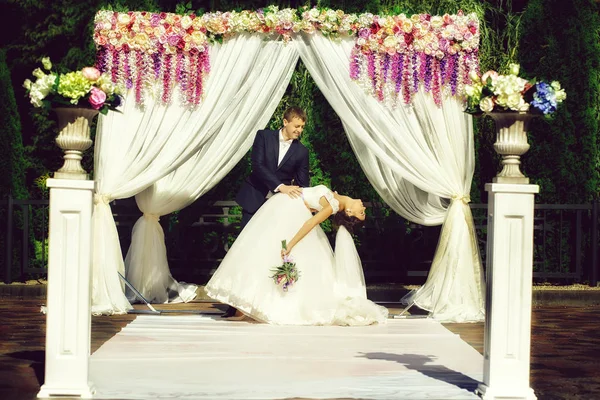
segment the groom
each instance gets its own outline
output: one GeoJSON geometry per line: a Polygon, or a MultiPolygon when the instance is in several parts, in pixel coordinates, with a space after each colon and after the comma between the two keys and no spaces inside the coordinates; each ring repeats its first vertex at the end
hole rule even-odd
{"type": "Polygon", "coordinates": [[[300,107],[290,107],[283,114],[283,128],[277,131],[267,130],[261,130],[257,132],[252,148],[252,172],[243,184],[235,200],[243,208],[241,226],[242,230],[255,213],[272,194],[280,192],[288,195],[293,198],[301,195],[301,187],[309,187],[309,165],[308,150],[298,140],[304,128],[307,119],[306,114],[300,107]]]}
{"type": "MultiPolygon", "coordinates": [[[[309,165],[308,150],[298,140],[304,128],[307,119],[306,114],[300,107],[290,107],[283,114],[283,128],[277,131],[267,130],[261,130],[257,132],[252,148],[252,171],[250,176],[246,179],[236,197],[236,201],[242,208],[241,230],[245,226],[260,207],[265,203],[266,199],[275,193],[280,192],[294,198],[301,195],[301,187],[309,187],[309,165]]],[[[222,316],[224,319],[237,315],[235,307],[230,306],[222,316]]]]}

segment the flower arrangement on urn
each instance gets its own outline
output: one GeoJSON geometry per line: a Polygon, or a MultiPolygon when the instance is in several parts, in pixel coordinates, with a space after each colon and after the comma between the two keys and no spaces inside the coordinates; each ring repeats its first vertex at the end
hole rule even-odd
{"type": "Polygon", "coordinates": [[[52,109],[57,115],[59,133],[56,139],[56,143],[65,153],[63,166],[54,174],[54,178],[61,179],[88,179],[88,175],[81,165],[82,155],[92,144],[90,136],[90,123],[98,113],[106,114],[110,110],[115,110],[122,102],[119,89],[115,86],[107,75],[101,74],[99,70],[93,67],[86,67],[81,70],[60,74],[52,71],[52,64],[49,58],[45,57],[42,61],[43,69],[37,67],[32,73],[36,80],[26,79],[23,85],[32,104],[36,108],[52,109]]]}
{"type": "Polygon", "coordinates": [[[492,181],[499,183],[529,183],[529,179],[520,170],[520,156],[526,153],[530,146],[527,141],[527,129],[531,118],[542,115],[549,116],[555,112],[560,104],[566,99],[566,94],[558,81],[547,82],[524,79],[518,76],[520,68],[519,64],[509,64],[509,74],[501,75],[492,70],[485,72],[481,77],[475,73],[471,75],[472,84],[465,87],[467,106],[465,112],[475,115],[487,115],[495,120],[497,136],[494,146],[495,151],[502,156],[502,169],[492,181]]]}

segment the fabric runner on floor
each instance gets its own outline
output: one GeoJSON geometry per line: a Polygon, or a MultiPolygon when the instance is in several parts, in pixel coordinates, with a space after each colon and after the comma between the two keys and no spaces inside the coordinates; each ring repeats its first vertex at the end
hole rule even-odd
{"type": "Polygon", "coordinates": [[[376,399],[479,399],[473,392],[482,379],[483,357],[463,340],[432,319],[411,319],[389,320],[388,325],[361,327],[312,326],[277,326],[238,321],[234,322],[213,317],[195,316],[139,316],[94,353],[90,361],[90,379],[98,390],[94,398],[119,399],[175,398],[180,399],[280,399],[296,397],[318,399],[345,398],[376,399]]]}

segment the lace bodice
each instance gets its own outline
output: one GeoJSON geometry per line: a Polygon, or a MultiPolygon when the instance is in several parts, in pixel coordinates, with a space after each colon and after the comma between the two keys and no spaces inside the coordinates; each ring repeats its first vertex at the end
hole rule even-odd
{"type": "Polygon", "coordinates": [[[334,198],[334,194],[330,189],[323,185],[319,185],[307,188],[303,188],[302,192],[302,196],[305,203],[308,207],[314,210],[319,211],[323,208],[319,202],[321,197],[325,197],[328,202],[329,202],[333,209],[333,214],[337,213],[339,209],[339,202],[334,198]]]}

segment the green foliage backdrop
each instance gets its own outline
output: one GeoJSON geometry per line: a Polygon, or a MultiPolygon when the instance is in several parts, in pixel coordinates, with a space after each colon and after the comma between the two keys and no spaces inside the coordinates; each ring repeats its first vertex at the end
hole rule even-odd
{"type": "Polygon", "coordinates": [[[552,121],[537,119],[528,133],[532,147],[524,159],[524,168],[541,189],[540,199],[548,203],[569,203],[588,202],[597,197],[599,182],[598,168],[599,164],[598,116],[600,102],[599,72],[600,62],[600,49],[599,36],[600,22],[596,3],[590,0],[563,1],[559,0],[531,0],[521,22],[521,46],[520,59],[524,72],[530,77],[559,80],[569,96],[560,111],[552,121]]]}
{"type": "MultiPolygon", "coordinates": [[[[93,17],[98,9],[162,11],[184,13],[239,9],[254,9],[273,4],[283,7],[314,6],[340,8],[347,12],[397,13],[404,12],[408,14],[426,12],[433,14],[475,12],[480,18],[482,35],[480,51],[481,69],[504,70],[509,62],[521,62],[523,72],[526,76],[561,80],[569,98],[552,123],[540,119],[534,123],[531,133],[532,149],[524,157],[524,171],[542,187],[539,202],[578,203],[595,199],[598,187],[598,59],[600,52],[598,46],[598,12],[596,3],[591,0],[457,0],[380,0],[360,1],[356,0],[311,2],[285,1],[248,1],[100,0],[83,1],[59,0],[44,2],[29,0],[3,0],[1,12],[7,19],[21,21],[16,29],[11,23],[0,27],[1,46],[6,50],[6,56],[22,121],[22,133],[27,164],[25,183],[35,198],[45,195],[35,183],[38,178],[61,166],[61,153],[54,144],[55,126],[51,116],[32,112],[20,84],[38,64],[42,56],[49,55],[59,70],[78,68],[93,64],[95,51],[92,39],[93,17]]],[[[307,109],[309,118],[303,140],[311,149],[311,168],[313,183],[327,183],[340,192],[347,192],[359,197],[378,200],[377,196],[366,180],[350,148],[339,120],[300,62],[288,89],[269,125],[273,127],[279,126],[282,112],[288,105],[298,105],[307,109]]],[[[471,196],[475,202],[487,200],[483,187],[498,171],[498,158],[493,151],[494,127],[490,119],[476,119],[476,148],[477,168],[471,196]]],[[[206,199],[231,199],[250,167],[247,156],[223,182],[207,195],[206,199]]],[[[14,179],[23,180],[22,175],[16,175],[14,179]]],[[[89,154],[86,167],[91,167],[89,154]]]]}

